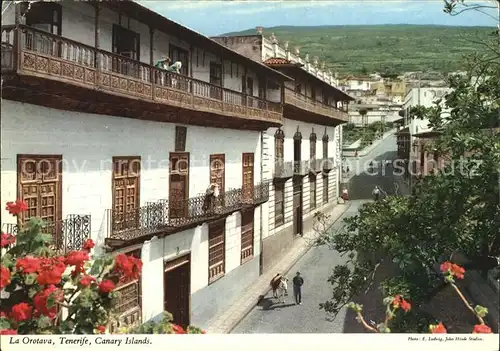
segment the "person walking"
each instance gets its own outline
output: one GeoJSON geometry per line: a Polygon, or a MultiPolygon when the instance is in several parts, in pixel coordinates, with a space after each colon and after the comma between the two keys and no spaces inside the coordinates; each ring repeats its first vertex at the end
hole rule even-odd
{"type": "Polygon", "coordinates": [[[297,272],[295,277],[293,279],[293,287],[296,304],[301,305],[301,288],[304,282],[303,278],[301,277],[300,272],[297,272]]]}
{"type": "Polygon", "coordinates": [[[380,194],[380,190],[377,185],[376,187],[375,185],[375,187],[372,192],[373,197],[374,195],[374,200],[377,201],[379,200],[380,194]]]}
{"type": "Polygon", "coordinates": [[[342,191],[342,193],[341,197],[344,201],[345,204],[349,199],[348,192],[348,191],[346,187],[344,187],[342,191]]]}

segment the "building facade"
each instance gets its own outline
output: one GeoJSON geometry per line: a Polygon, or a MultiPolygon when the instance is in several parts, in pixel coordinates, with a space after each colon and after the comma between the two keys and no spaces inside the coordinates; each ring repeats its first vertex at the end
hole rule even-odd
{"type": "Polygon", "coordinates": [[[266,271],[284,254],[296,238],[312,234],[314,214],[318,211],[328,212],[337,202],[339,191],[342,138],[342,124],[347,122],[348,103],[354,99],[336,87],[336,78],[320,64],[318,58],[310,59],[308,55],[301,59],[299,49],[291,50],[287,42],[281,47],[273,34],[267,39],[262,34],[262,28],[258,26],[256,35],[212,38],[220,43],[236,51],[283,73],[294,80],[286,82],[283,96],[284,106],[283,127],[271,127],[266,131],[263,142],[264,154],[263,163],[265,179],[273,179],[268,204],[268,232],[263,235],[263,267],[266,271]]]}
{"type": "Polygon", "coordinates": [[[284,82],[290,78],[151,11],[132,1],[108,2],[59,1],[11,4],[2,8],[2,146],[1,199],[3,203],[20,197],[29,204],[28,212],[16,222],[2,207],[2,230],[14,232],[30,217],[39,216],[46,221],[46,230],[53,235],[55,249],[61,252],[80,248],[83,241],[89,237],[95,240],[97,252],[128,253],[143,259],[143,271],[140,279],[118,286],[121,293],[117,308],[121,314],[120,323],[140,323],[160,316],[164,310],[172,312],[175,323],[204,325],[228,305],[260,274],[261,238],[267,235],[269,185],[263,173],[266,130],[283,126],[284,82]],[[155,62],[167,56],[183,65],[178,72],[156,68],[155,62]],[[216,191],[206,194],[211,183],[216,191]]]}

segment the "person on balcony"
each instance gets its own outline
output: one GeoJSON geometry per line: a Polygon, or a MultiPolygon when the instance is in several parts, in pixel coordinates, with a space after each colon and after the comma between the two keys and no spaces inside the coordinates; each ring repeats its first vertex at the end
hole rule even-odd
{"type": "Polygon", "coordinates": [[[215,205],[215,201],[219,194],[218,184],[214,183],[213,183],[211,184],[210,184],[206,191],[203,205],[202,210],[205,212],[209,212],[213,211],[215,205]]]}
{"type": "MultiPolygon", "coordinates": [[[[155,62],[154,67],[159,69],[162,70],[167,71],[169,66],[169,64],[171,61],[169,57],[165,56],[164,55],[161,59],[155,62]]],[[[159,83],[164,86],[165,80],[165,76],[163,72],[156,72],[156,76],[160,78],[156,80],[158,84],[159,83]]]]}

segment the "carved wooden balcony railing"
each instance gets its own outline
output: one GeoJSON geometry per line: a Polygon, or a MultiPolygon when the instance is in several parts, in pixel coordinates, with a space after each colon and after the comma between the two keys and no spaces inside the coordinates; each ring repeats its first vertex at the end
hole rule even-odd
{"type": "Polygon", "coordinates": [[[113,210],[107,210],[108,232],[107,243],[111,246],[161,232],[170,233],[176,232],[187,226],[196,225],[228,215],[249,205],[257,205],[267,201],[269,197],[269,187],[267,182],[255,185],[251,193],[243,194],[242,189],[232,189],[222,193],[217,197],[210,197],[203,194],[187,199],[174,201],[162,200],[152,202],[125,213],[119,213],[113,210]]]}
{"type": "Polygon", "coordinates": [[[294,168],[294,175],[297,176],[303,176],[307,175],[310,171],[310,164],[309,160],[304,160],[302,161],[295,161],[293,162],[294,168]]]}
{"type": "Polygon", "coordinates": [[[253,97],[199,80],[156,68],[150,65],[102,50],[65,38],[22,25],[17,26],[2,26],[2,73],[12,72],[46,78],[137,99],[195,110],[270,122],[281,123],[283,114],[281,104],[253,97]]]}
{"type": "Polygon", "coordinates": [[[314,158],[309,160],[310,165],[309,166],[309,171],[313,173],[317,173],[321,172],[322,168],[323,159],[318,159],[314,158]]]}
{"type": "Polygon", "coordinates": [[[256,185],[252,189],[243,192],[243,196],[242,200],[244,205],[252,205],[256,206],[265,202],[269,201],[269,183],[267,180],[256,185]]]}
{"type": "Polygon", "coordinates": [[[290,161],[286,162],[282,159],[278,159],[274,164],[273,178],[278,179],[283,179],[290,178],[294,175],[294,170],[293,161],[290,161]]]}
{"type": "Polygon", "coordinates": [[[330,158],[326,158],[322,159],[322,168],[324,172],[326,172],[330,171],[335,168],[335,166],[334,157],[328,157],[330,158]]]}
{"type": "Polygon", "coordinates": [[[297,92],[289,88],[285,88],[285,104],[289,104],[299,108],[306,111],[325,116],[338,120],[346,122],[348,121],[348,115],[347,111],[344,111],[333,106],[327,105],[319,101],[313,99],[297,92]]]}
{"type": "MultiPolygon", "coordinates": [[[[84,241],[91,237],[91,215],[84,215],[70,214],[66,219],[53,222],[45,222],[42,226],[42,232],[46,234],[51,234],[53,238],[51,247],[58,253],[63,254],[73,250],[80,250],[83,246],[84,241]]],[[[17,235],[19,230],[18,224],[4,223],[2,225],[2,231],[10,234],[17,235]]]]}

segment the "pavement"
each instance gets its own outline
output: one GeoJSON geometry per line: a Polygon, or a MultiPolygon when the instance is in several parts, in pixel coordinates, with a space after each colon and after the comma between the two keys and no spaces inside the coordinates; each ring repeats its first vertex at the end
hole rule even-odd
{"type": "MultiPolygon", "coordinates": [[[[304,237],[296,239],[287,253],[283,258],[264,274],[259,277],[240,297],[233,305],[223,312],[207,323],[206,329],[209,334],[229,334],[241,320],[261,301],[266,297],[270,289],[269,283],[278,271],[285,274],[307,253],[312,246],[312,239],[313,233],[305,233],[304,237]]],[[[351,203],[335,205],[329,214],[331,222],[338,223],[344,213],[351,207],[351,203]]]]}
{"type": "MultiPolygon", "coordinates": [[[[272,291],[268,291],[264,297],[250,313],[231,331],[236,334],[265,333],[343,333],[346,314],[345,308],[334,321],[328,321],[326,312],[319,310],[319,304],[327,301],[331,296],[331,286],[325,281],[335,266],[345,262],[345,258],[334,252],[326,246],[311,248],[294,264],[284,273],[290,281],[288,295],[285,299],[285,303],[281,303],[272,297],[272,291]],[[291,281],[298,270],[305,281],[302,290],[302,305],[295,305],[291,281]]],[[[354,215],[362,201],[352,202],[339,219],[354,215]]],[[[265,282],[268,286],[273,274],[281,270],[272,270],[271,274],[265,282]]],[[[333,227],[338,229],[342,224],[342,220],[337,220],[333,227]]]]}

